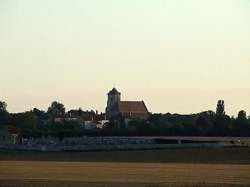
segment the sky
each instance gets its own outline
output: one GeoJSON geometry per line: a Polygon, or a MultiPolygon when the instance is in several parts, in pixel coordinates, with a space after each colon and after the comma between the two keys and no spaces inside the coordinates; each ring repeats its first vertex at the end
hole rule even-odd
{"type": "Polygon", "coordinates": [[[63,103],[67,109],[75,109],[80,107],[84,110],[92,110],[105,111],[107,92],[115,86],[122,94],[122,100],[144,100],[150,112],[174,113],[189,114],[209,110],[215,111],[217,100],[224,99],[227,114],[236,116],[239,110],[246,110],[250,115],[250,0],[104,0],[10,0],[0,0],[0,99],[8,104],[8,111],[13,112],[27,111],[35,107],[46,110],[53,100],[63,103]]]}

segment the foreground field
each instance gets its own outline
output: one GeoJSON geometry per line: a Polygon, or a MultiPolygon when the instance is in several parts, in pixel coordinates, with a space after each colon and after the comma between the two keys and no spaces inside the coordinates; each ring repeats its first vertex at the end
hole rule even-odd
{"type": "Polygon", "coordinates": [[[66,162],[44,161],[0,161],[0,186],[21,185],[28,186],[32,184],[36,186],[54,186],[64,186],[61,184],[72,186],[144,186],[200,186],[250,186],[250,165],[224,164],[189,164],[167,163],[124,163],[86,162],[66,162]]]}
{"type": "Polygon", "coordinates": [[[171,187],[245,187],[250,186],[250,148],[211,148],[209,149],[180,149],[158,150],[130,151],[87,152],[35,152],[13,151],[0,151],[0,187],[78,187],[80,186],[87,187],[171,187]]]}

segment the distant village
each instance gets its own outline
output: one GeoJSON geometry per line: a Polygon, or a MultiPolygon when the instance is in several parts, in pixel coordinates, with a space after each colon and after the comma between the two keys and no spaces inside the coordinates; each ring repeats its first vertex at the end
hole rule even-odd
{"type": "MultiPolygon", "coordinates": [[[[142,144],[147,147],[150,145],[157,145],[168,142],[181,143],[180,139],[165,138],[176,136],[183,137],[246,137],[250,136],[250,118],[244,110],[239,111],[238,116],[235,118],[227,115],[225,109],[225,104],[223,100],[218,101],[215,112],[211,110],[189,115],[174,114],[168,113],[161,114],[150,113],[144,101],[125,101],[121,100],[121,94],[115,87],[107,93],[107,104],[105,113],[99,113],[93,110],[84,112],[81,108],[67,111],[62,103],[55,101],[50,106],[47,111],[43,111],[36,108],[30,111],[19,113],[8,113],[6,102],[0,101],[0,145],[64,145],[85,145],[84,149],[91,149],[85,147],[88,145],[101,145],[142,144]],[[164,138],[148,138],[160,136],[164,138]]],[[[191,140],[186,138],[185,141],[197,141],[197,139],[191,140]]],[[[209,139],[205,140],[211,143],[209,139]]]]}
{"type": "Polygon", "coordinates": [[[82,111],[81,109],[77,110],[72,110],[68,111],[65,115],[63,115],[60,117],[56,117],[54,118],[54,122],[72,121],[78,121],[82,126],[83,127],[88,130],[93,129],[100,129],[106,127],[104,126],[110,122],[110,121],[115,122],[119,124],[124,123],[125,123],[126,126],[131,120],[138,119],[146,120],[151,114],[149,113],[144,101],[121,101],[121,93],[115,88],[112,89],[112,90],[107,93],[108,97],[106,109],[106,113],[102,113],[98,114],[98,112],[92,111],[82,111]]]}
{"type": "Polygon", "coordinates": [[[98,111],[90,110],[92,111],[83,111],[81,108],[73,110],[65,111],[64,105],[58,102],[54,101],[49,108],[47,112],[42,111],[36,108],[29,112],[22,113],[18,114],[12,114],[12,119],[8,119],[11,117],[7,113],[6,109],[7,105],[2,101],[2,113],[0,117],[1,122],[0,124],[2,127],[0,130],[0,143],[5,141],[9,141],[15,144],[19,141],[17,139],[20,134],[24,135],[28,132],[32,130],[32,128],[35,132],[37,128],[48,125],[54,126],[61,125],[70,126],[76,126],[79,128],[86,130],[94,130],[106,128],[110,123],[119,125],[123,124],[128,125],[129,122],[133,120],[147,120],[152,113],[149,113],[144,101],[121,101],[121,93],[115,88],[114,88],[108,92],[107,96],[108,96],[106,109],[106,113],[98,113],[98,111]],[[7,124],[11,121],[14,124],[7,124]],[[35,124],[31,124],[35,122],[36,120],[35,124]]]}

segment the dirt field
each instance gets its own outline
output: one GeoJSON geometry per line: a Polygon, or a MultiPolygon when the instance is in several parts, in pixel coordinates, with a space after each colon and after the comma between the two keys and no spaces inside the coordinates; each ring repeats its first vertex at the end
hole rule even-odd
{"type": "Polygon", "coordinates": [[[0,151],[0,187],[62,187],[76,187],[80,186],[93,187],[161,187],[165,186],[170,187],[198,187],[202,186],[209,187],[245,187],[250,186],[250,149],[232,148],[225,149],[179,149],[165,150],[131,151],[93,152],[61,152],[57,153],[23,152],[12,152],[0,151]]]}
{"type": "Polygon", "coordinates": [[[62,181],[72,182],[76,181],[86,183],[102,183],[106,184],[111,183],[121,183],[139,184],[142,183],[155,185],[180,184],[221,184],[250,185],[250,165],[208,164],[184,164],[170,163],[166,164],[160,163],[125,163],[81,162],[65,162],[43,161],[0,161],[0,181],[3,181],[7,179],[11,181],[44,181],[48,182],[52,181],[64,182],[62,181]]]}

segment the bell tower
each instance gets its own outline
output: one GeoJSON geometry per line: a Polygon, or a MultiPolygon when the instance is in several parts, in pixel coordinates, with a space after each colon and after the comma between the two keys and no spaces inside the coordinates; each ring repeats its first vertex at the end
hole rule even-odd
{"type": "Polygon", "coordinates": [[[106,95],[108,95],[108,99],[107,103],[106,112],[107,117],[113,116],[112,115],[115,111],[116,113],[115,109],[116,111],[115,107],[118,102],[120,102],[121,98],[121,93],[116,90],[118,89],[114,88],[106,95]]]}

